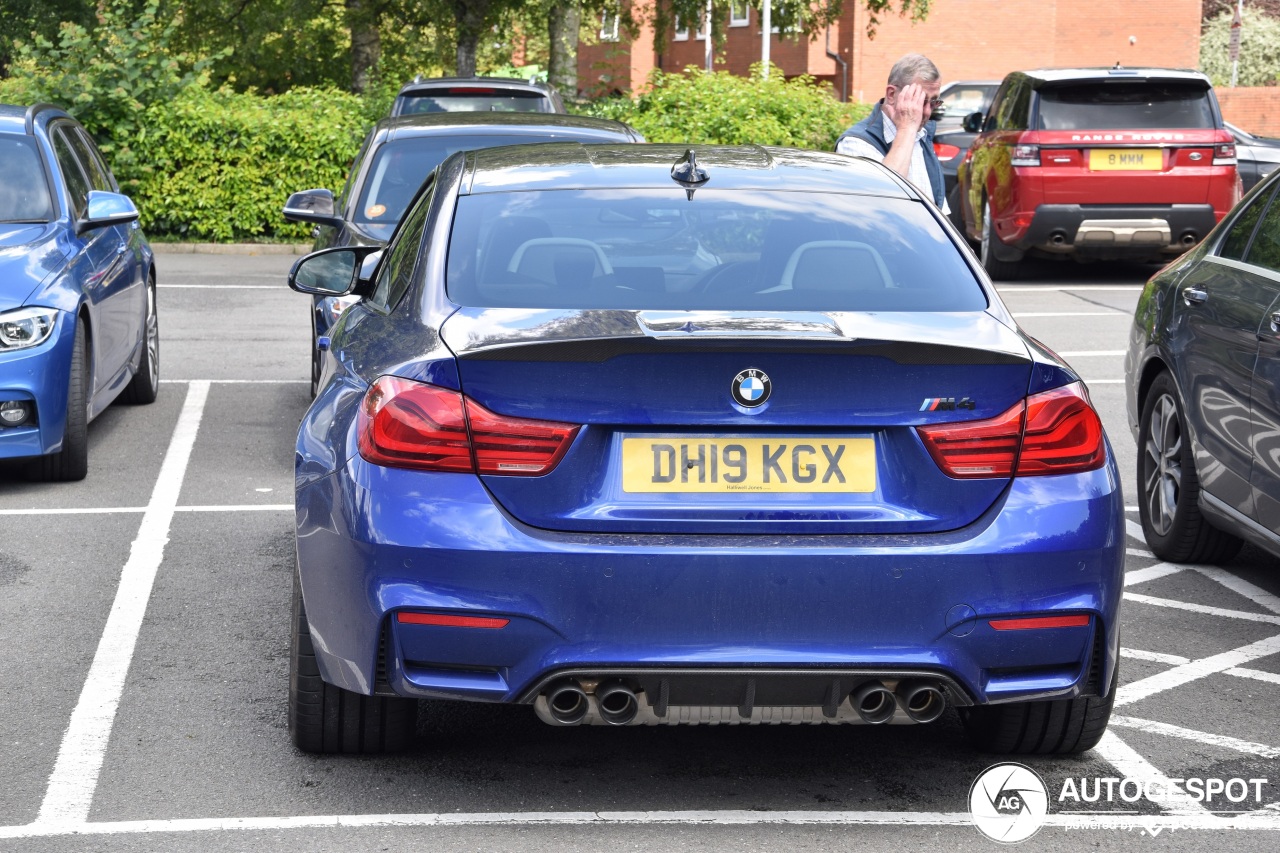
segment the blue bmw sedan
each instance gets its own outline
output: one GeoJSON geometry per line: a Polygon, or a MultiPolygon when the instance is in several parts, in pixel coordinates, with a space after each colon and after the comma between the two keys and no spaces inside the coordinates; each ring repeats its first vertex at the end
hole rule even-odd
{"type": "Polygon", "coordinates": [[[917,192],[878,163],[836,155],[771,148],[546,144],[457,153],[440,165],[414,200],[377,265],[364,262],[373,248],[329,248],[298,261],[289,282],[302,293],[361,296],[336,327],[322,388],[301,424],[296,450],[297,581],[293,609],[289,721],[295,744],[310,752],[378,752],[411,743],[419,698],[528,704],[549,725],[775,724],[926,724],[956,712],[979,749],[1016,753],[1074,753],[1091,748],[1104,733],[1115,693],[1124,538],[1123,506],[1114,458],[1085,386],[1067,364],[1020,330],[959,236],[917,192]]]}
{"type": "Polygon", "coordinates": [[[152,253],[137,224],[138,211],[120,189],[89,135],[70,115],[47,104],[26,108],[0,104],[0,460],[27,459],[26,474],[36,480],[79,480],[88,470],[88,423],[118,398],[134,403],[153,403],[159,388],[159,340],[152,253]]]}

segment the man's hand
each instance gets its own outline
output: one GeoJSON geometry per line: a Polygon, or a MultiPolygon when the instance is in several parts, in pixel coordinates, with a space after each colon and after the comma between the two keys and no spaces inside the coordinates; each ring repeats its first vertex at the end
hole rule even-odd
{"type": "Polygon", "coordinates": [[[913,139],[927,119],[930,111],[926,109],[927,94],[923,86],[916,83],[912,83],[896,91],[893,106],[893,117],[898,135],[913,139]]]}

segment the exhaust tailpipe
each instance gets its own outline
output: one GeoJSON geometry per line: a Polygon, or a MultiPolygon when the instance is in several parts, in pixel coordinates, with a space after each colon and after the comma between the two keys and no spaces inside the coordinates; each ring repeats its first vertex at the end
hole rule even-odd
{"type": "Polygon", "coordinates": [[[917,723],[926,723],[933,722],[941,716],[946,706],[945,698],[938,686],[925,682],[903,682],[898,688],[899,699],[908,717],[917,723]]]}
{"type": "Polygon", "coordinates": [[[1185,231],[1180,238],[1180,242],[1183,247],[1192,247],[1197,241],[1197,234],[1192,231],[1185,231]]]}
{"type": "Polygon", "coordinates": [[[870,724],[880,724],[889,721],[893,716],[896,706],[894,694],[879,682],[868,682],[856,690],[850,697],[850,702],[853,708],[864,722],[870,724]]]}
{"type": "Polygon", "coordinates": [[[590,706],[588,696],[576,682],[565,682],[548,691],[546,696],[549,713],[556,723],[568,726],[580,724],[586,716],[590,706]]]}
{"type": "Polygon", "coordinates": [[[595,695],[600,718],[610,725],[628,725],[635,719],[639,709],[638,697],[630,688],[619,682],[613,682],[595,689],[595,695]]]}

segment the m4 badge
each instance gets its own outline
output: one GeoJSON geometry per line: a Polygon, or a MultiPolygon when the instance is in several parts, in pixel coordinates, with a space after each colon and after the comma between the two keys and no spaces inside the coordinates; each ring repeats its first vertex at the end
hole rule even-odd
{"type": "Polygon", "coordinates": [[[972,411],[976,409],[976,404],[970,397],[963,397],[958,400],[952,396],[944,398],[925,398],[919,411],[943,411],[966,410],[972,411]]]}

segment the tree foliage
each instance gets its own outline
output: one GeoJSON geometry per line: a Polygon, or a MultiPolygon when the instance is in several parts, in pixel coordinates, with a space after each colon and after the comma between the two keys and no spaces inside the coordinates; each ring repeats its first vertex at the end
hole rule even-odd
{"type": "MultiPolygon", "coordinates": [[[[1246,8],[1243,15],[1237,84],[1241,86],[1274,86],[1280,79],[1280,19],[1246,8]]],[[[1232,11],[1224,11],[1206,23],[1200,45],[1200,69],[1209,76],[1215,86],[1224,87],[1230,85],[1232,65],[1229,55],[1229,42],[1232,11]]]]}

